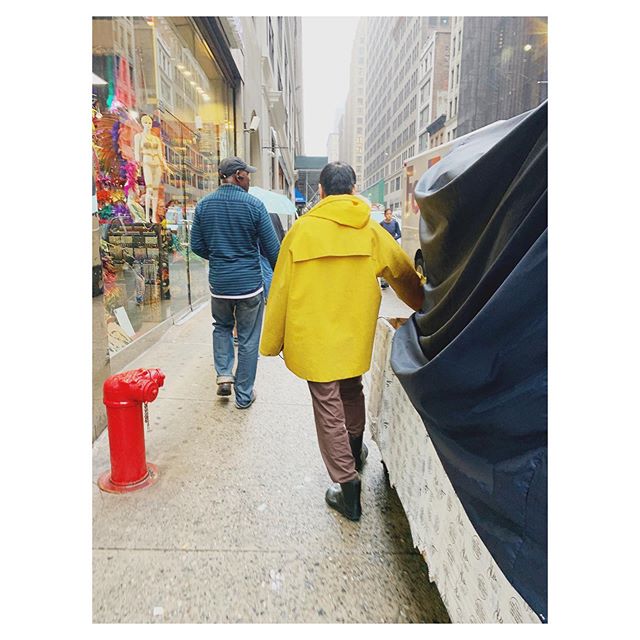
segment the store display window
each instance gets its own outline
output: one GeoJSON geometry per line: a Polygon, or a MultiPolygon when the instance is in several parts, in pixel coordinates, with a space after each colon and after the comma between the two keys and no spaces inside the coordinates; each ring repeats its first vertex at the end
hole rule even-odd
{"type": "Polygon", "coordinates": [[[100,227],[100,254],[102,263],[104,299],[110,352],[114,354],[163,320],[185,312],[208,295],[207,263],[189,250],[190,227],[197,201],[218,187],[217,170],[220,159],[234,153],[233,91],[191,19],[187,17],[94,17],[93,22],[93,169],[100,227]]]}

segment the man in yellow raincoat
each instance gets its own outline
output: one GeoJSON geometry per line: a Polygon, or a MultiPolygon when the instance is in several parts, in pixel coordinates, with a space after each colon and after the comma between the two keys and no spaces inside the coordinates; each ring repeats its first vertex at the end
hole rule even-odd
{"type": "Polygon", "coordinates": [[[326,493],[327,504],[352,520],[358,520],[361,514],[359,474],[367,454],[363,441],[365,422],[365,406],[361,377],[369,369],[381,297],[377,277],[382,275],[404,302],[416,310],[420,309],[424,296],[424,278],[417,273],[408,257],[390,234],[371,219],[369,205],[355,194],[355,173],[349,164],[334,162],[326,165],[320,175],[320,202],[296,222],[284,238],[271,285],[260,348],[262,355],[275,356],[282,351],[286,365],[294,374],[307,381],[311,394],[320,452],[333,484],[326,493]]]}

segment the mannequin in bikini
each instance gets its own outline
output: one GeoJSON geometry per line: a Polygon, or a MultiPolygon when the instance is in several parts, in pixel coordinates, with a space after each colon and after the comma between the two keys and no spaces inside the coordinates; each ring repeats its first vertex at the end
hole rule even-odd
{"type": "Polygon", "coordinates": [[[158,222],[157,214],[159,191],[163,170],[168,171],[163,155],[161,138],[151,133],[152,120],[150,116],[145,115],[140,119],[144,130],[134,137],[134,149],[135,159],[138,164],[142,163],[143,174],[146,186],[145,201],[145,213],[149,221],[158,222]]]}

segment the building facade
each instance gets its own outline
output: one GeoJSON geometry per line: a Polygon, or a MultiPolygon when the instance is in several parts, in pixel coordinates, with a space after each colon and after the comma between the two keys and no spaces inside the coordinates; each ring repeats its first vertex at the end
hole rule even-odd
{"type": "Polygon", "coordinates": [[[450,30],[438,30],[433,32],[428,39],[420,55],[419,73],[418,112],[418,138],[417,153],[438,145],[443,141],[447,108],[450,41],[450,30]]]}
{"type": "MultiPolygon", "coordinates": [[[[341,159],[340,152],[340,136],[339,132],[335,132],[329,134],[327,142],[327,150],[328,162],[333,162],[337,161],[341,159]]],[[[341,127],[339,123],[338,128],[341,127]]],[[[342,116],[340,120],[342,121],[342,116]]]]}
{"type": "MultiPolygon", "coordinates": [[[[384,203],[396,211],[400,208],[403,167],[406,160],[416,154],[454,139],[497,120],[506,119],[537,106],[547,98],[547,19],[536,17],[369,17],[361,19],[365,26],[364,170],[360,190],[377,199],[384,183],[384,203]]],[[[347,120],[344,133],[348,141],[350,136],[347,120]]]]}
{"type": "Polygon", "coordinates": [[[303,146],[301,18],[290,16],[236,17],[240,30],[240,45],[237,56],[243,77],[242,90],[243,137],[241,151],[247,162],[256,167],[258,172],[252,177],[252,184],[281,193],[293,199],[293,186],[295,182],[294,165],[295,156],[300,154],[303,146]]]}
{"type": "Polygon", "coordinates": [[[404,161],[417,152],[417,138],[419,89],[418,85],[420,54],[430,36],[437,30],[445,30],[449,24],[449,17],[366,17],[366,66],[365,99],[366,109],[365,126],[363,191],[371,188],[383,179],[385,204],[398,211],[401,205],[401,180],[404,161]]]}
{"type": "Polygon", "coordinates": [[[356,174],[356,183],[361,191],[364,187],[364,152],[365,130],[366,95],[365,87],[366,81],[367,57],[367,18],[361,18],[357,27],[351,54],[350,65],[349,86],[345,108],[344,123],[340,143],[340,154],[342,159],[353,167],[356,174]]]}
{"type": "Polygon", "coordinates": [[[548,24],[546,17],[465,17],[462,24],[461,73],[457,115],[456,138],[497,120],[506,119],[534,108],[547,98],[548,63],[547,48],[548,24]]]}
{"type": "Polygon", "coordinates": [[[460,82],[462,66],[462,50],[464,17],[457,16],[451,17],[451,38],[449,50],[448,92],[447,99],[447,117],[445,123],[443,135],[444,141],[447,142],[453,139],[457,136],[457,117],[459,105],[460,82]]]}
{"type": "Polygon", "coordinates": [[[95,257],[102,287],[94,286],[94,373],[93,434],[95,438],[107,424],[101,400],[101,385],[106,377],[119,371],[162,335],[173,322],[209,299],[207,263],[189,250],[190,227],[197,201],[219,186],[217,168],[222,157],[240,154],[259,169],[251,183],[294,197],[294,159],[302,145],[302,121],[301,38],[300,17],[131,17],[95,17],[92,21],[92,114],[93,204],[95,257]]]}

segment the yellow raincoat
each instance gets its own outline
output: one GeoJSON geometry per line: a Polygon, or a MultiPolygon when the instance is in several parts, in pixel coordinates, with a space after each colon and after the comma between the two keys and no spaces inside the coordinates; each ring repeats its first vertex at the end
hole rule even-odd
{"type": "Polygon", "coordinates": [[[385,278],[405,303],[417,310],[423,302],[423,278],[415,270],[410,260],[390,234],[371,218],[369,205],[359,197],[351,195],[327,196],[295,223],[283,240],[270,288],[260,349],[264,356],[276,356],[282,351],[286,365],[293,373],[303,379],[318,382],[327,382],[361,375],[369,369],[381,296],[377,275],[385,278]]]}

